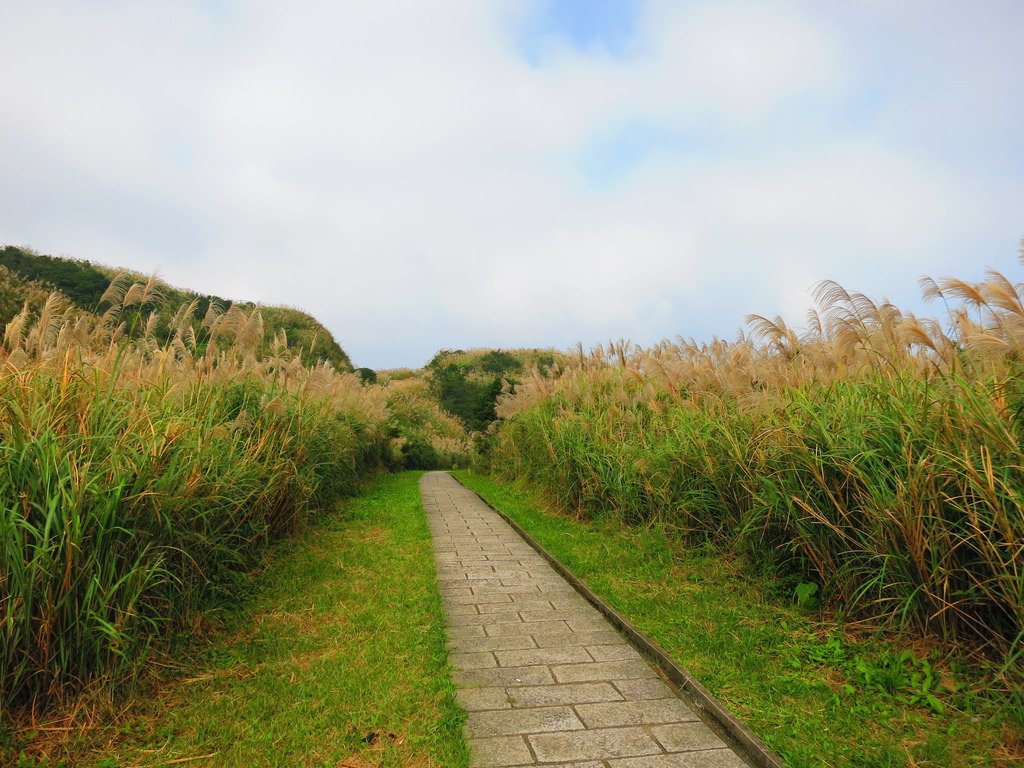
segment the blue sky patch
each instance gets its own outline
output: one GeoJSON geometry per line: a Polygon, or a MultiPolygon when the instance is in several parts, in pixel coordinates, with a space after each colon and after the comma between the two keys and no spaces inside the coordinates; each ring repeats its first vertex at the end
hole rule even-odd
{"type": "Polygon", "coordinates": [[[535,67],[541,64],[545,47],[554,42],[567,43],[581,52],[600,50],[617,57],[625,54],[635,32],[642,5],[641,0],[540,0],[520,33],[520,45],[523,56],[535,67]]]}
{"type": "Polygon", "coordinates": [[[651,120],[639,119],[629,119],[607,125],[593,134],[575,158],[576,168],[591,187],[599,189],[607,189],[615,187],[629,175],[631,171],[648,160],[653,154],[676,153],[685,149],[688,142],[680,133],[651,120]]]}

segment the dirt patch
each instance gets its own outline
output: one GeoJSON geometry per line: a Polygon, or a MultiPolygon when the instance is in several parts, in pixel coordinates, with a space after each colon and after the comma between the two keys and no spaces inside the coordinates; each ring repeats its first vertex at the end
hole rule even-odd
{"type": "Polygon", "coordinates": [[[375,768],[380,764],[376,763],[372,763],[358,756],[344,758],[336,764],[335,768],[375,768]]]}
{"type": "Polygon", "coordinates": [[[222,679],[230,679],[243,680],[250,679],[258,675],[262,669],[263,665],[248,666],[243,664],[239,664],[228,667],[219,668],[187,678],[180,680],[180,685],[185,685],[212,681],[222,679]]]}
{"type": "Polygon", "coordinates": [[[393,761],[396,756],[404,768],[438,768],[437,763],[428,757],[410,751],[407,739],[404,735],[386,731],[371,731],[359,736],[360,741],[367,745],[370,754],[355,755],[343,758],[336,764],[334,768],[379,768],[383,761],[371,759],[374,752],[385,753],[393,761]]]}
{"type": "Polygon", "coordinates": [[[333,616],[328,617],[316,612],[313,605],[298,611],[270,611],[262,613],[255,619],[258,624],[266,624],[272,627],[290,627],[295,629],[300,636],[315,636],[321,634],[327,625],[334,627],[341,626],[347,622],[343,617],[333,616]]]}
{"type": "Polygon", "coordinates": [[[314,664],[323,660],[333,658],[341,654],[341,649],[336,646],[332,646],[296,655],[291,655],[289,659],[290,663],[295,667],[304,672],[308,671],[314,664]]]}
{"type": "Polygon", "coordinates": [[[392,541],[392,534],[390,530],[384,527],[376,526],[371,526],[359,532],[359,538],[369,543],[382,544],[392,541]]]}

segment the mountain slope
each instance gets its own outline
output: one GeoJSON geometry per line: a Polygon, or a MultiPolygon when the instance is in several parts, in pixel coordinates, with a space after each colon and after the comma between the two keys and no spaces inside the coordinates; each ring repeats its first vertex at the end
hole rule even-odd
{"type": "MultiPolygon", "coordinates": [[[[33,310],[38,309],[47,292],[56,288],[81,310],[94,313],[102,310],[102,297],[114,278],[121,274],[147,280],[131,270],[120,270],[79,260],[36,253],[29,249],[8,245],[0,248],[0,328],[19,312],[26,301],[33,310]]],[[[324,359],[339,370],[351,371],[353,367],[348,355],[325,327],[308,313],[287,306],[260,306],[267,339],[274,339],[284,330],[288,348],[300,351],[303,363],[311,364],[324,359]]],[[[191,315],[197,328],[212,303],[226,310],[234,304],[249,313],[257,306],[251,302],[239,302],[172,286],[157,279],[156,286],[162,299],[157,313],[162,320],[169,321],[183,307],[196,302],[191,315]]]]}

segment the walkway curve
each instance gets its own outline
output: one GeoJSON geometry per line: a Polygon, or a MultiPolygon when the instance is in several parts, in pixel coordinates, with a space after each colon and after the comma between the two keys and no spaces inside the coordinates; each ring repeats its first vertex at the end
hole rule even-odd
{"type": "Polygon", "coordinates": [[[682,701],[630,644],[497,514],[445,472],[424,473],[419,486],[432,532],[438,576],[445,607],[453,672],[460,702],[468,712],[467,733],[474,768],[545,766],[552,768],[741,768],[747,765],[682,701]]]}

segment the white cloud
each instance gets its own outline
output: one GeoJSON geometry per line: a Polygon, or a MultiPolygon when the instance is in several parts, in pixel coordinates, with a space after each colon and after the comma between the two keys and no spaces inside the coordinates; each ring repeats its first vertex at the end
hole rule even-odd
{"type": "Polygon", "coordinates": [[[696,3],[681,11],[678,3],[663,3],[649,18],[651,41],[656,58],[650,62],[651,73],[664,74],[675,81],[677,98],[687,105],[695,104],[716,113],[719,117],[746,125],[786,100],[808,94],[823,95],[842,84],[844,73],[843,53],[835,34],[812,15],[781,3],[733,2],[696,3]]]}
{"type": "MultiPolygon", "coordinates": [[[[649,3],[627,56],[550,43],[538,68],[521,59],[508,23],[524,6],[503,0],[446,3],[245,3],[213,13],[200,4],[82,6],[64,2],[8,2],[0,12],[0,145],[17,151],[0,153],[0,239],[145,270],[159,266],[169,281],[230,296],[299,305],[323,319],[360,365],[418,364],[444,346],[589,343],[624,336],[646,343],[678,333],[731,334],[747,312],[802,314],[810,282],[835,276],[864,288],[913,294],[912,276],[954,263],[965,243],[1010,244],[1006,262],[1012,261],[1023,185],[1005,150],[1008,124],[1020,113],[1020,54],[1003,40],[981,60],[959,44],[933,51],[963,19],[930,20],[934,30],[896,55],[875,48],[876,29],[900,40],[916,19],[884,8],[827,13],[803,3],[649,3]],[[616,183],[592,188],[574,160],[596,133],[631,120],[651,121],[680,142],[648,152],[616,183]],[[928,113],[963,99],[974,110],[968,132],[979,162],[957,163],[955,130],[930,131],[928,113]],[[929,81],[929,62],[938,56],[940,78],[962,64],[971,76],[929,81]],[[975,146],[990,126],[998,154],[987,156],[975,146]],[[879,61],[900,68],[879,78],[879,61]]],[[[995,24],[981,13],[971,27],[979,36],[995,24]]]]}

